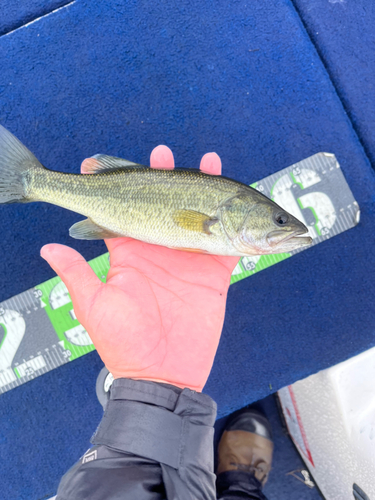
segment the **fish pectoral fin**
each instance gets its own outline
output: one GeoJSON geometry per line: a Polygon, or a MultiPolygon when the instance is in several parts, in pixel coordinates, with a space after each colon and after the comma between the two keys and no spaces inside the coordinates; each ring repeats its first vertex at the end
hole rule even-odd
{"type": "Polygon", "coordinates": [[[112,171],[123,168],[148,168],[143,165],[138,164],[121,158],[100,154],[98,154],[84,160],[84,167],[85,173],[89,173],[93,174],[98,173],[102,173],[108,170],[112,171]]]}
{"type": "Polygon", "coordinates": [[[211,217],[205,214],[191,210],[186,210],[184,209],[175,211],[173,215],[174,222],[179,226],[187,230],[205,233],[209,235],[212,234],[210,230],[211,226],[219,221],[219,219],[215,217],[211,217]]]}
{"type": "Polygon", "coordinates": [[[76,239],[89,240],[96,240],[103,239],[116,238],[124,236],[113,232],[96,224],[89,218],[74,224],[69,231],[70,236],[76,239]]]}

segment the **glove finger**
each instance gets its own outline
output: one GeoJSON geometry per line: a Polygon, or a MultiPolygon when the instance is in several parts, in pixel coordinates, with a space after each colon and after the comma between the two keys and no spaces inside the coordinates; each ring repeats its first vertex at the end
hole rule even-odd
{"type": "Polygon", "coordinates": [[[200,170],[205,173],[212,175],[221,175],[222,171],[222,165],[220,157],[216,154],[216,153],[212,152],[210,153],[206,153],[202,158],[200,165],[200,170]]]}
{"type": "Polygon", "coordinates": [[[81,164],[81,174],[91,174],[95,173],[95,170],[94,170],[97,164],[97,160],[94,158],[86,158],[81,164]]]}
{"type": "Polygon", "coordinates": [[[152,152],[150,158],[150,164],[151,168],[171,170],[174,169],[174,159],[172,151],[168,147],[164,145],[158,145],[152,152]]]}

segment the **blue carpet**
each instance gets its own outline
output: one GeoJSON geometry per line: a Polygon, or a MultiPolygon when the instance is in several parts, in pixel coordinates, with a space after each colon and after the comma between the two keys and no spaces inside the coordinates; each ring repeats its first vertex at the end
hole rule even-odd
{"type": "MultiPolygon", "coordinates": [[[[101,152],[147,163],[152,148],[163,142],[173,149],[178,167],[198,166],[201,155],[214,150],[222,157],[224,174],[249,184],[319,151],[334,152],[363,213],[358,227],[231,286],[224,329],[214,366],[205,390],[218,402],[219,418],[292,382],[345,359],[375,345],[373,296],[375,287],[372,272],[375,264],[374,235],[375,176],[362,146],[364,134],[357,135],[334,86],[293,4],[288,0],[217,2],[193,2],[145,3],[134,0],[78,1],[0,39],[0,123],[17,135],[48,168],[76,173],[83,158],[101,152]]],[[[0,500],[42,498],[55,492],[61,474],[88,448],[88,440],[102,415],[94,393],[95,379],[101,365],[96,353],[91,354],[0,397],[0,500]]],[[[53,272],[39,256],[40,246],[50,242],[69,244],[90,259],[106,251],[103,243],[72,240],[68,235],[69,226],[83,217],[56,207],[39,204],[1,206],[1,301],[53,276],[53,272]]],[[[25,10],[34,4],[25,1],[25,10]]]]}
{"type": "Polygon", "coordinates": [[[375,101],[374,97],[375,87],[375,4],[366,0],[357,0],[353,2],[345,0],[293,0],[304,24],[324,64],[355,130],[359,137],[366,153],[375,169],[375,101]]]}

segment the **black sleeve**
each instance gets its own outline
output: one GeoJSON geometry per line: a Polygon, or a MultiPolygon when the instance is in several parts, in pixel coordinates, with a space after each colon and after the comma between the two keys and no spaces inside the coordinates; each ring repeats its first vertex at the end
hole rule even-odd
{"type": "Polygon", "coordinates": [[[194,500],[216,500],[215,481],[216,477],[213,472],[213,437],[217,406],[209,396],[186,388],[182,390],[175,386],[156,382],[127,379],[116,379],[112,384],[110,398],[107,404],[103,418],[91,441],[94,446],[65,474],[60,483],[56,500],[194,500]]]}

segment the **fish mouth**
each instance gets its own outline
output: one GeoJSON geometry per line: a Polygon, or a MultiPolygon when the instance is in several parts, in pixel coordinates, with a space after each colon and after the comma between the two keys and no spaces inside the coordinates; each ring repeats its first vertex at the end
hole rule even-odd
{"type": "Polygon", "coordinates": [[[302,237],[300,236],[308,234],[308,229],[299,229],[294,231],[288,232],[279,230],[273,231],[267,235],[267,241],[271,248],[282,247],[283,251],[290,250],[304,246],[312,245],[312,238],[308,236],[302,237]]]}

